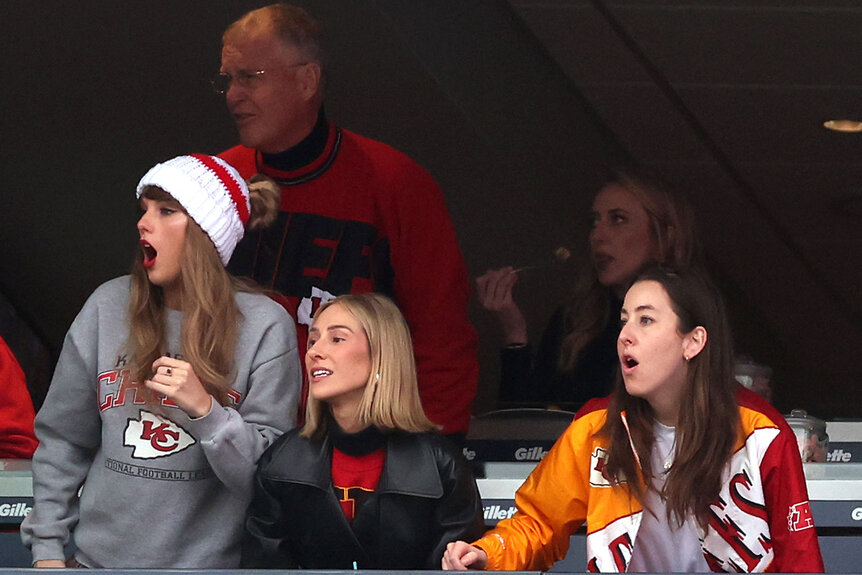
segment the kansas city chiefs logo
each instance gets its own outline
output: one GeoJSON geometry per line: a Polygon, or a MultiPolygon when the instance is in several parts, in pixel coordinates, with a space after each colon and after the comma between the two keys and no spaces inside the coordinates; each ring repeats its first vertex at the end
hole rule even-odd
{"type": "Polygon", "coordinates": [[[141,410],[139,414],[139,420],[129,419],[124,434],[124,445],[134,449],[131,457],[143,459],[152,459],[172,455],[179,452],[196,443],[195,438],[172,421],[161,417],[149,412],[141,410]]]}
{"type": "Polygon", "coordinates": [[[607,461],[608,455],[607,451],[600,447],[595,447],[591,456],[590,479],[590,485],[597,487],[612,487],[605,465],[607,461]]]}

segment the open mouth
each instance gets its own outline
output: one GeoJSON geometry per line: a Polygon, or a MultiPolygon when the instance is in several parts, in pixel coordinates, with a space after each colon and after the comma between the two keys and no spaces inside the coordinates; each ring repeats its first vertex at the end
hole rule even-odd
{"type": "Polygon", "coordinates": [[[143,265],[145,268],[149,268],[153,266],[156,260],[157,254],[157,250],[148,242],[141,240],[140,245],[142,251],[143,257],[143,265]]]}
{"type": "Polygon", "coordinates": [[[311,370],[311,376],[314,378],[324,377],[332,374],[333,373],[329,370],[320,368],[316,368],[311,370]]]}
{"type": "Polygon", "coordinates": [[[608,255],[602,254],[596,254],[593,258],[594,265],[597,270],[603,270],[607,268],[611,263],[613,261],[613,257],[608,255]]]}
{"type": "Polygon", "coordinates": [[[630,370],[636,367],[640,363],[636,359],[631,356],[626,354],[621,359],[621,363],[624,368],[630,370]]]}

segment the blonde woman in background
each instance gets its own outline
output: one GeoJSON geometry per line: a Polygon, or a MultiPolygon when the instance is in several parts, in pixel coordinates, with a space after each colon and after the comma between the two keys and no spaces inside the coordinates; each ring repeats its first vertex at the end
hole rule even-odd
{"type": "Polygon", "coordinates": [[[512,267],[489,271],[476,280],[477,295],[481,304],[496,315],[503,332],[504,347],[501,351],[500,399],[505,402],[548,403],[575,409],[591,398],[610,394],[617,363],[615,343],[619,329],[618,318],[622,298],[639,271],[655,262],[683,269],[697,262],[700,250],[695,230],[693,211],[687,200],[656,175],[642,169],[622,168],[615,171],[595,196],[590,213],[591,227],[589,238],[590,265],[580,269],[572,297],[552,315],[536,349],[529,343],[527,321],[514,298],[513,290],[519,276],[512,267]]]}

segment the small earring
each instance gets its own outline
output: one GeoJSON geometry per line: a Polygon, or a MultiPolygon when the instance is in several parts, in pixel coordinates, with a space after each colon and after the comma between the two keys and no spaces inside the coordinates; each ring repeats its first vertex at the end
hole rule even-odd
{"type": "Polygon", "coordinates": [[[690,357],[686,355],[684,355],[684,359],[687,363],[688,362],[690,361],[690,357]]]}
{"type": "Polygon", "coordinates": [[[375,375],[375,380],[379,381],[380,377],[380,374],[378,373],[376,374],[375,375]]]}

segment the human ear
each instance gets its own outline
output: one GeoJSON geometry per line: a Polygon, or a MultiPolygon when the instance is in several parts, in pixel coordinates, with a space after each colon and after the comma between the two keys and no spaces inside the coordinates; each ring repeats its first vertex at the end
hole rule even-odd
{"type": "Polygon", "coordinates": [[[690,361],[692,358],[697,356],[704,348],[708,339],[708,335],[706,330],[703,326],[698,326],[684,336],[683,347],[683,356],[686,361],[690,361]]]}
{"type": "Polygon", "coordinates": [[[322,72],[319,64],[315,62],[310,62],[303,67],[299,73],[299,78],[305,99],[311,99],[319,92],[322,72]]]}

